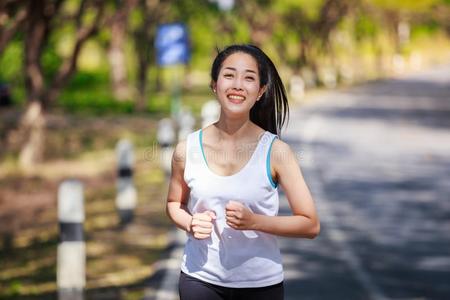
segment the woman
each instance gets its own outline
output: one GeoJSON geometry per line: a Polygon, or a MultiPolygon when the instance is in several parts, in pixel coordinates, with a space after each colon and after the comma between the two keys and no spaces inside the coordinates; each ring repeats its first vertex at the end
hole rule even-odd
{"type": "Polygon", "coordinates": [[[167,202],[167,214],[176,225],[187,232],[188,237],[182,262],[179,286],[180,300],[201,299],[283,299],[283,274],[281,257],[275,236],[315,238],[321,230],[314,203],[299,167],[295,155],[288,145],[277,138],[288,114],[288,104],[283,84],[273,63],[261,49],[251,45],[232,45],[219,52],[213,63],[211,73],[211,87],[221,107],[220,119],[214,124],[190,134],[187,139],[176,146],[172,161],[172,171],[167,202]],[[278,185],[283,188],[292,211],[292,216],[278,216],[278,185]]]}

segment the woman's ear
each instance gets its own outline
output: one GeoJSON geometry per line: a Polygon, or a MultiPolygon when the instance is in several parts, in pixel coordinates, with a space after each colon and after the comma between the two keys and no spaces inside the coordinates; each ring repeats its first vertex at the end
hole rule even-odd
{"type": "Polygon", "coordinates": [[[215,81],[211,81],[210,85],[211,89],[215,94],[216,92],[216,82],[215,81]]]}
{"type": "Polygon", "coordinates": [[[265,85],[261,87],[258,94],[257,99],[257,101],[260,100],[260,99],[264,93],[265,93],[267,89],[267,85],[265,85]]]}

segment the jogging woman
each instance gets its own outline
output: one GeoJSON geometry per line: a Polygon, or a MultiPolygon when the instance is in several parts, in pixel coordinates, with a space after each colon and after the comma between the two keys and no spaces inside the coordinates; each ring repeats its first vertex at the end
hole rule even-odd
{"type": "Polygon", "coordinates": [[[288,145],[277,138],[288,115],[288,104],[284,86],[274,65],[267,55],[255,45],[231,45],[218,53],[211,68],[211,87],[221,107],[220,116],[217,122],[191,134],[176,146],[172,161],[172,171],[167,202],[167,214],[174,223],[189,234],[182,260],[179,284],[180,300],[200,299],[204,300],[227,299],[283,299],[283,275],[282,260],[275,236],[314,238],[319,234],[320,226],[313,199],[305,182],[295,155],[288,145]],[[277,216],[279,205],[278,186],[283,189],[292,211],[291,216],[277,216]]]}

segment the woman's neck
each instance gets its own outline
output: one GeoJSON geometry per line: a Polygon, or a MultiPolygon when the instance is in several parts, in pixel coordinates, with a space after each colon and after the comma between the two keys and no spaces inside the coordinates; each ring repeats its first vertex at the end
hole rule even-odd
{"type": "Polygon", "coordinates": [[[249,118],[240,118],[232,119],[226,118],[221,115],[218,121],[215,125],[219,132],[222,138],[230,138],[228,137],[238,138],[244,136],[247,131],[252,127],[252,123],[249,118]]]}

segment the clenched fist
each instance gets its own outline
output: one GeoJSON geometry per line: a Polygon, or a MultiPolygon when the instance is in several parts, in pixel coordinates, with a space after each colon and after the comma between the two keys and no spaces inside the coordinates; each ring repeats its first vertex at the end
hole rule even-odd
{"type": "Polygon", "coordinates": [[[212,211],[206,211],[202,213],[196,213],[192,216],[192,220],[190,226],[190,231],[196,239],[205,239],[209,237],[210,237],[213,227],[212,221],[216,219],[216,214],[212,211]]]}
{"type": "Polygon", "coordinates": [[[239,202],[235,201],[229,201],[226,207],[226,223],[234,229],[241,230],[252,230],[254,226],[254,214],[243,204],[239,202]]]}

